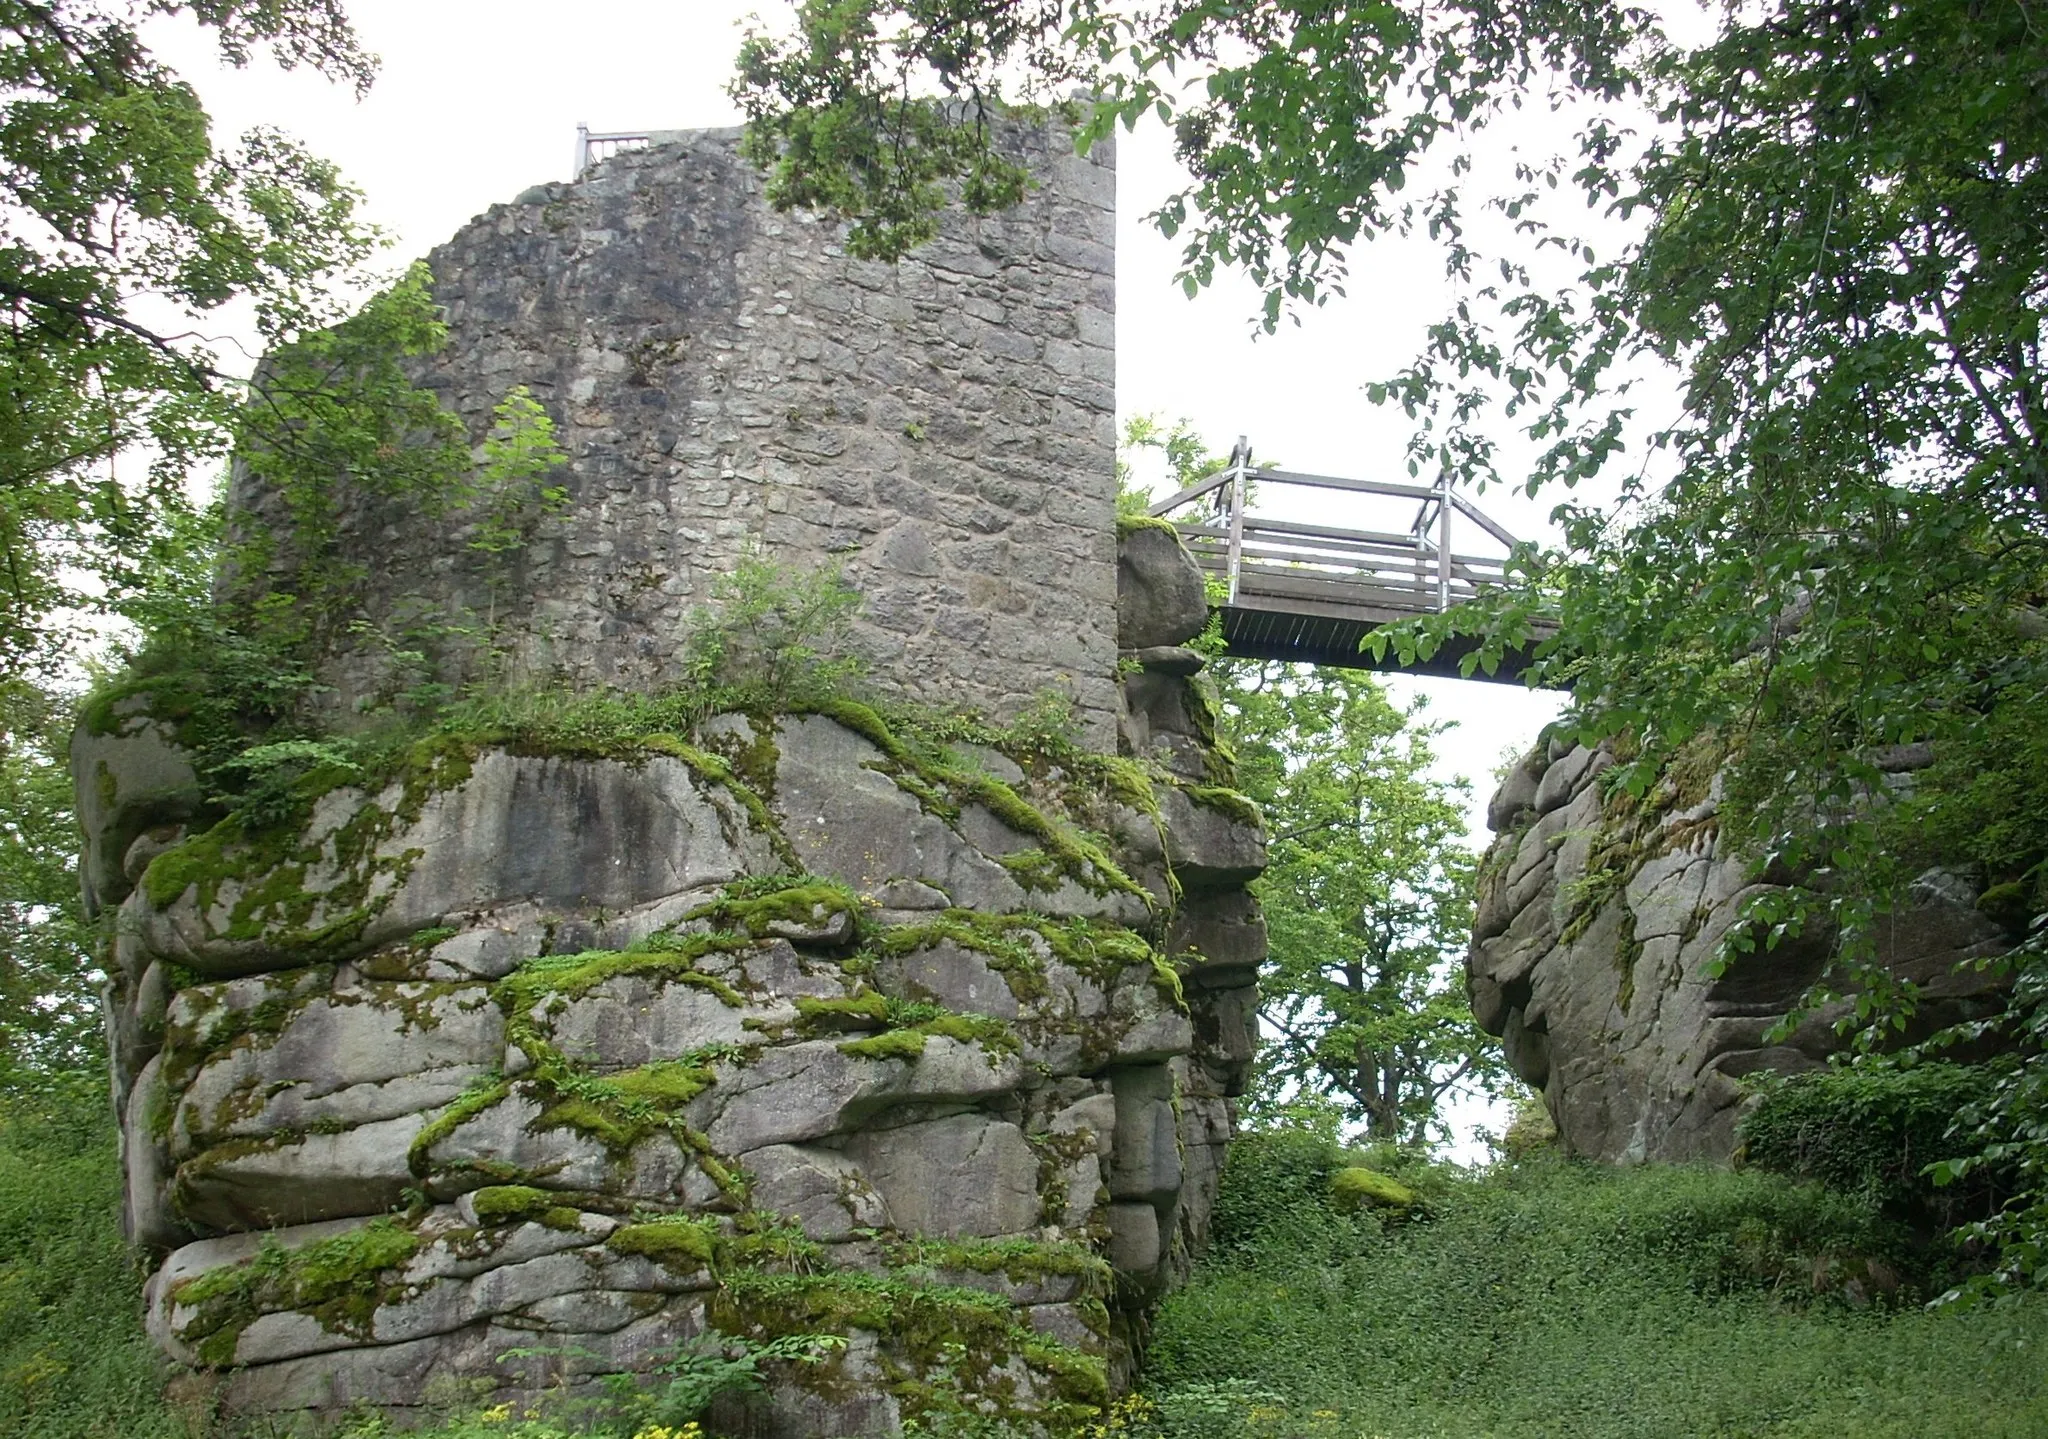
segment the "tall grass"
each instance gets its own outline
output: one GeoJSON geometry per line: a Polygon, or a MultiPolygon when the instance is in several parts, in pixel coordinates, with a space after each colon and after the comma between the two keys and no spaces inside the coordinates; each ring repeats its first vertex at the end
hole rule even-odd
{"type": "Polygon", "coordinates": [[[162,1398],[163,1372],[141,1329],[140,1277],[119,1233],[120,1166],[103,1078],[83,1074],[0,1091],[0,1434],[10,1439],[184,1439],[189,1431],[162,1398]]]}
{"type": "Polygon", "coordinates": [[[1919,1302],[1936,1283],[1911,1271],[1917,1246],[1857,1200],[1770,1176],[1679,1168],[1599,1170],[1552,1162],[1488,1176],[1411,1175],[1430,1195],[1428,1216],[1389,1224],[1337,1214],[1308,1176],[1332,1162],[1312,1140],[1262,1137],[1241,1144],[1226,1173],[1216,1254],[1159,1315],[1145,1385],[1161,1411],[1149,1424],[1183,1435],[1367,1435],[1401,1439],[1556,1436],[1560,1439],[1754,1439],[2048,1435],[2048,1304],[2033,1294],[1969,1311],[1928,1310],[1919,1302]]]}

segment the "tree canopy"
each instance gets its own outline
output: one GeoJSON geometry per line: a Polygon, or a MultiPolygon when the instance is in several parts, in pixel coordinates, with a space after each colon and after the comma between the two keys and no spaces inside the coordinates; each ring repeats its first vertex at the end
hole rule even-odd
{"type": "Polygon", "coordinates": [[[357,194],[332,167],[273,130],[218,144],[195,90],[147,51],[138,26],[179,14],[213,31],[223,58],[239,66],[263,50],[286,68],[306,66],[362,92],[376,63],[360,49],[337,0],[149,0],[139,6],[90,0],[0,0],[0,411],[0,676],[15,675],[52,653],[52,616],[128,594],[192,504],[186,488],[198,465],[217,463],[231,446],[246,389],[206,337],[209,318],[235,302],[246,305],[264,342],[276,344],[338,318],[337,284],[372,251],[376,236],[356,217],[357,194]]]}
{"type": "Polygon", "coordinates": [[[1476,863],[1463,841],[1462,787],[1431,778],[1431,739],[1441,729],[1390,702],[1375,679],[1358,671],[1308,672],[1300,666],[1225,660],[1218,669],[1227,736],[1238,757],[1240,785],[1261,804],[1269,835],[1268,868],[1255,885],[1267,922],[1272,951],[1260,980],[1265,1037],[1259,1064],[1261,1098],[1326,1097],[1374,1140],[1423,1145],[1448,1135],[1444,1104],[1455,1092],[1499,1093],[1508,1076],[1496,1043],[1477,1027],[1463,988],[1462,956],[1470,931],[1476,863]]]}

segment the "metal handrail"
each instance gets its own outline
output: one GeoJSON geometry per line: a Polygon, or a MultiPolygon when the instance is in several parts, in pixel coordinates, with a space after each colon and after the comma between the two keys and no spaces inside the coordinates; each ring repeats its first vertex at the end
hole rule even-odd
{"type": "Polygon", "coordinates": [[[616,132],[591,132],[584,123],[578,122],[571,180],[580,179],[592,165],[626,150],[642,148],[651,143],[652,131],[616,132]]]}
{"type": "Polygon", "coordinates": [[[1266,587],[1285,580],[1354,584],[1372,604],[1402,593],[1414,594],[1413,610],[1442,612],[1505,579],[1505,559],[1455,553],[1452,548],[1452,514],[1462,515],[1487,537],[1514,550],[1518,538],[1452,489],[1448,473],[1430,486],[1254,468],[1249,440],[1240,436],[1224,469],[1148,507],[1150,516],[1161,518],[1207,497],[1214,509],[1213,517],[1181,528],[1204,569],[1223,572],[1228,606],[1256,587],[1260,576],[1271,576],[1266,587]],[[1255,481],[1268,494],[1271,488],[1301,488],[1421,501],[1407,534],[1265,518],[1248,514],[1249,486],[1255,481]]]}

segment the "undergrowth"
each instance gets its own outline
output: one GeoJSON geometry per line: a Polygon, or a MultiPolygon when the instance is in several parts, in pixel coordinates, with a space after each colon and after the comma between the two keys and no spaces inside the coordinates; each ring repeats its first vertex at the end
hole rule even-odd
{"type": "MultiPolygon", "coordinates": [[[[1091,1439],[1602,1439],[1997,1436],[2048,1434],[2048,1304],[2028,1293],[1964,1310],[1922,1307],[1928,1284],[1900,1227],[1863,1199],[1772,1175],[1690,1168],[1597,1169],[1543,1156],[1483,1173],[1422,1164],[1389,1153],[1347,1154],[1314,1135],[1264,1131],[1235,1146],[1217,1202],[1213,1252],[1159,1312],[1139,1393],[1083,1427],[1091,1439]],[[1388,1218],[1338,1202],[1331,1178],[1361,1163],[1389,1171],[1420,1196],[1417,1211],[1388,1218]]],[[[140,1328],[140,1282],[118,1236],[119,1171],[97,1075],[10,1093],[0,1121],[0,1433],[27,1439],[227,1439],[235,1430],[191,1421],[162,1398],[162,1372],[140,1328]]],[[[605,1426],[499,1410],[430,1421],[425,1439],[589,1439],[605,1426]]],[[[894,1261],[1006,1269],[1018,1261],[999,1246],[908,1249],[894,1261]]],[[[844,1308],[867,1291],[804,1292],[786,1327],[812,1330],[821,1296],[844,1308]]],[[[944,1312],[949,1334],[969,1312],[944,1312]]],[[[1006,1434],[993,1419],[972,1432],[1006,1434]]]]}
{"type": "Polygon", "coordinates": [[[0,1095],[0,1433],[12,1439],[194,1439],[193,1433],[162,1398],[162,1370],[141,1326],[141,1280],[123,1244],[119,1226],[120,1168],[103,1075],[85,1074],[54,1079],[34,1092],[12,1086],[0,1095]]]}
{"type": "Polygon", "coordinates": [[[1268,1133],[1239,1141],[1224,1175],[1213,1254],[1159,1314],[1140,1402],[1123,1408],[1103,1430],[1108,1439],[1339,1435],[1415,1439],[1544,1436],[1577,1439],[1789,1439],[1793,1436],[2035,1436],[2048,1430],[2048,1304],[2032,1293],[1966,1311],[1922,1307],[1934,1279],[1913,1272],[1910,1237],[1863,1200],[1771,1175],[1685,1167],[1595,1168],[1546,1157],[1484,1173],[1437,1168],[1400,1174],[1424,1195],[1427,1216],[1398,1223],[1344,1213],[1329,1199],[1328,1176],[1350,1160],[1310,1136],[1268,1133]]]}

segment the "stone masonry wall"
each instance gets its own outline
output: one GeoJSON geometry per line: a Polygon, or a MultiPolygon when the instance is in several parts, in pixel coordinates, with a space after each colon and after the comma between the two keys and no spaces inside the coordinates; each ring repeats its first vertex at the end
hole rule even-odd
{"type": "MultiPolygon", "coordinates": [[[[848,259],[832,222],[767,207],[759,174],[736,155],[737,131],[676,132],[600,164],[578,183],[543,185],[487,212],[431,255],[435,297],[446,309],[450,340],[421,376],[480,438],[507,391],[526,385],[557,424],[572,502],[520,555],[492,613],[516,678],[645,688],[673,678],[690,617],[747,550],[798,570],[835,558],[866,601],[859,641],[879,682],[913,699],[1009,717],[1046,689],[1069,693],[1095,748],[1113,746],[1115,719],[1113,156],[1107,143],[1080,160],[1062,131],[1019,133],[1040,185],[1016,210],[987,219],[951,216],[940,237],[895,266],[848,259]]],[[[388,506],[351,512],[341,550],[369,571],[363,609],[394,636],[414,624],[474,620],[493,608],[479,560],[453,535],[388,506]]],[[[337,656],[330,675],[344,703],[383,683],[382,647],[370,642],[337,656]]],[[[230,497],[233,509],[266,517],[270,501],[242,481],[230,497]]]]}

